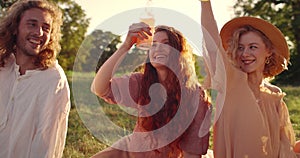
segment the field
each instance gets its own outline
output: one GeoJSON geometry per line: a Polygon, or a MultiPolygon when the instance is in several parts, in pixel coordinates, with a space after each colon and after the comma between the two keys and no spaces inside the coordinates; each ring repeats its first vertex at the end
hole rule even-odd
{"type": "MultiPolygon", "coordinates": [[[[71,86],[73,94],[72,97],[72,108],[70,112],[68,130],[65,150],[64,151],[64,158],[84,158],[89,157],[106,148],[109,141],[105,142],[106,141],[103,135],[98,135],[100,131],[99,130],[97,134],[97,129],[103,129],[103,126],[109,127],[109,124],[102,123],[105,119],[109,118],[113,123],[120,127],[121,127],[118,135],[124,135],[133,130],[135,121],[135,117],[127,114],[119,106],[115,105],[109,105],[105,104],[102,100],[98,100],[90,91],[90,86],[92,79],[91,74],[73,74],[73,79],[73,83],[70,82],[70,88],[71,86]],[[101,113],[105,112],[105,117],[102,120],[101,113]],[[98,107],[97,104],[101,104],[102,109],[98,107]],[[101,138],[102,141],[100,141],[96,138],[101,138]],[[90,134],[93,130],[94,135],[90,134]],[[87,129],[86,124],[88,127],[87,129]]],[[[291,121],[296,134],[296,139],[300,141],[300,87],[281,86],[282,90],[286,93],[285,101],[288,107],[290,114],[291,121]]],[[[72,81],[70,73],[67,73],[69,81],[72,81]]],[[[118,139],[117,137],[114,139],[118,139]]]]}

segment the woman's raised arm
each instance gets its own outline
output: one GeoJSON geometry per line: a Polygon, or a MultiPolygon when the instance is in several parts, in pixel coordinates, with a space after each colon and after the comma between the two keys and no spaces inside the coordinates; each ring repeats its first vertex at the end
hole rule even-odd
{"type": "Polygon", "coordinates": [[[147,38],[147,34],[151,35],[150,27],[146,24],[141,22],[142,23],[136,23],[131,25],[127,34],[127,36],[124,42],[116,52],[101,66],[96,75],[93,81],[91,88],[92,92],[96,94],[98,96],[103,96],[108,89],[110,85],[110,82],[113,76],[114,72],[132,46],[136,43],[137,39],[137,38],[142,39],[147,38]]]}
{"type": "Polygon", "coordinates": [[[214,15],[212,9],[211,2],[209,1],[201,0],[201,23],[203,32],[204,40],[208,38],[213,38],[214,42],[219,46],[220,41],[219,34],[216,21],[215,20],[214,15]],[[205,36],[209,35],[212,37],[207,37],[205,36]]]}

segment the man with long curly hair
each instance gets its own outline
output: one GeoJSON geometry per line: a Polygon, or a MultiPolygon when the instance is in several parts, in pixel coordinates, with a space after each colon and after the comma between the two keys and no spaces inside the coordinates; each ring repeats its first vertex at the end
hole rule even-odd
{"type": "Polygon", "coordinates": [[[92,91],[107,102],[113,104],[119,104],[137,109],[137,120],[135,128],[132,134],[127,137],[121,139],[110,147],[100,152],[93,156],[95,158],[108,158],[112,157],[125,158],[144,158],[148,157],[163,158],[188,158],[199,157],[206,154],[209,143],[210,102],[204,90],[200,85],[197,78],[195,70],[192,50],[183,35],[177,30],[172,27],[166,26],[156,26],[153,36],[153,41],[149,50],[147,58],[142,71],[119,77],[112,77],[115,69],[130,49],[136,42],[138,38],[143,39],[147,38],[147,35],[151,35],[150,28],[146,23],[135,23],[130,26],[125,42],[120,47],[102,66],[97,73],[92,84],[92,91]]]}
{"type": "Polygon", "coordinates": [[[63,70],[56,60],[60,47],[59,43],[61,36],[60,27],[62,23],[62,14],[60,10],[56,5],[44,0],[19,0],[12,5],[1,20],[0,25],[0,123],[0,157],[3,158],[51,157],[56,158],[61,157],[64,149],[70,105],[70,91],[66,76],[63,70]]]}

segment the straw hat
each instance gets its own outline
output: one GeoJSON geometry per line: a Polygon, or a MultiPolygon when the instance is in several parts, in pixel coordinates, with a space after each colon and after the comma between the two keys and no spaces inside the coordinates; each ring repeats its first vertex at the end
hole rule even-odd
{"type": "MultiPolygon", "coordinates": [[[[224,49],[227,50],[228,46],[228,41],[232,36],[233,32],[237,29],[245,25],[249,25],[259,30],[263,33],[269,38],[273,45],[276,50],[276,53],[279,53],[279,55],[285,58],[287,62],[289,61],[290,57],[289,49],[287,43],[284,36],[280,30],[277,27],[270,23],[262,19],[253,17],[239,17],[231,20],[224,25],[221,30],[220,33],[221,38],[224,49]]],[[[282,65],[277,65],[280,66],[282,65]]]]}

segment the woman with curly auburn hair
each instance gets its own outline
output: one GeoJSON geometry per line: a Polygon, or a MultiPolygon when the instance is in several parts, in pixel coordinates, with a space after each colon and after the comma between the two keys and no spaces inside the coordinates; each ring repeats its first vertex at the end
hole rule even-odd
{"type": "Polygon", "coordinates": [[[142,72],[138,72],[128,75],[120,77],[112,77],[118,63],[122,61],[125,55],[136,42],[137,38],[142,39],[147,38],[147,35],[152,35],[150,26],[142,22],[133,24],[130,27],[125,41],[120,47],[102,66],[97,73],[91,87],[92,91],[107,102],[113,104],[118,104],[134,108],[138,110],[137,121],[134,131],[127,139],[122,139],[112,146],[94,155],[95,158],[114,157],[123,157],[127,158],[132,157],[138,158],[147,157],[157,157],[162,158],[199,157],[207,152],[209,141],[210,102],[204,90],[200,86],[195,71],[193,53],[191,48],[181,33],[172,27],[164,26],[156,26],[154,32],[152,45],[148,51],[148,55],[143,68],[142,72]],[[125,144],[126,148],[119,148],[118,144],[125,144]]]}
{"type": "Polygon", "coordinates": [[[54,4],[46,0],[17,0],[8,10],[0,22],[0,120],[0,158],[23,158],[42,157],[57,158],[62,157],[67,131],[67,125],[70,106],[70,91],[66,76],[63,70],[56,60],[57,55],[60,50],[60,46],[59,42],[61,37],[60,28],[62,21],[62,14],[60,9],[54,4]]]}

